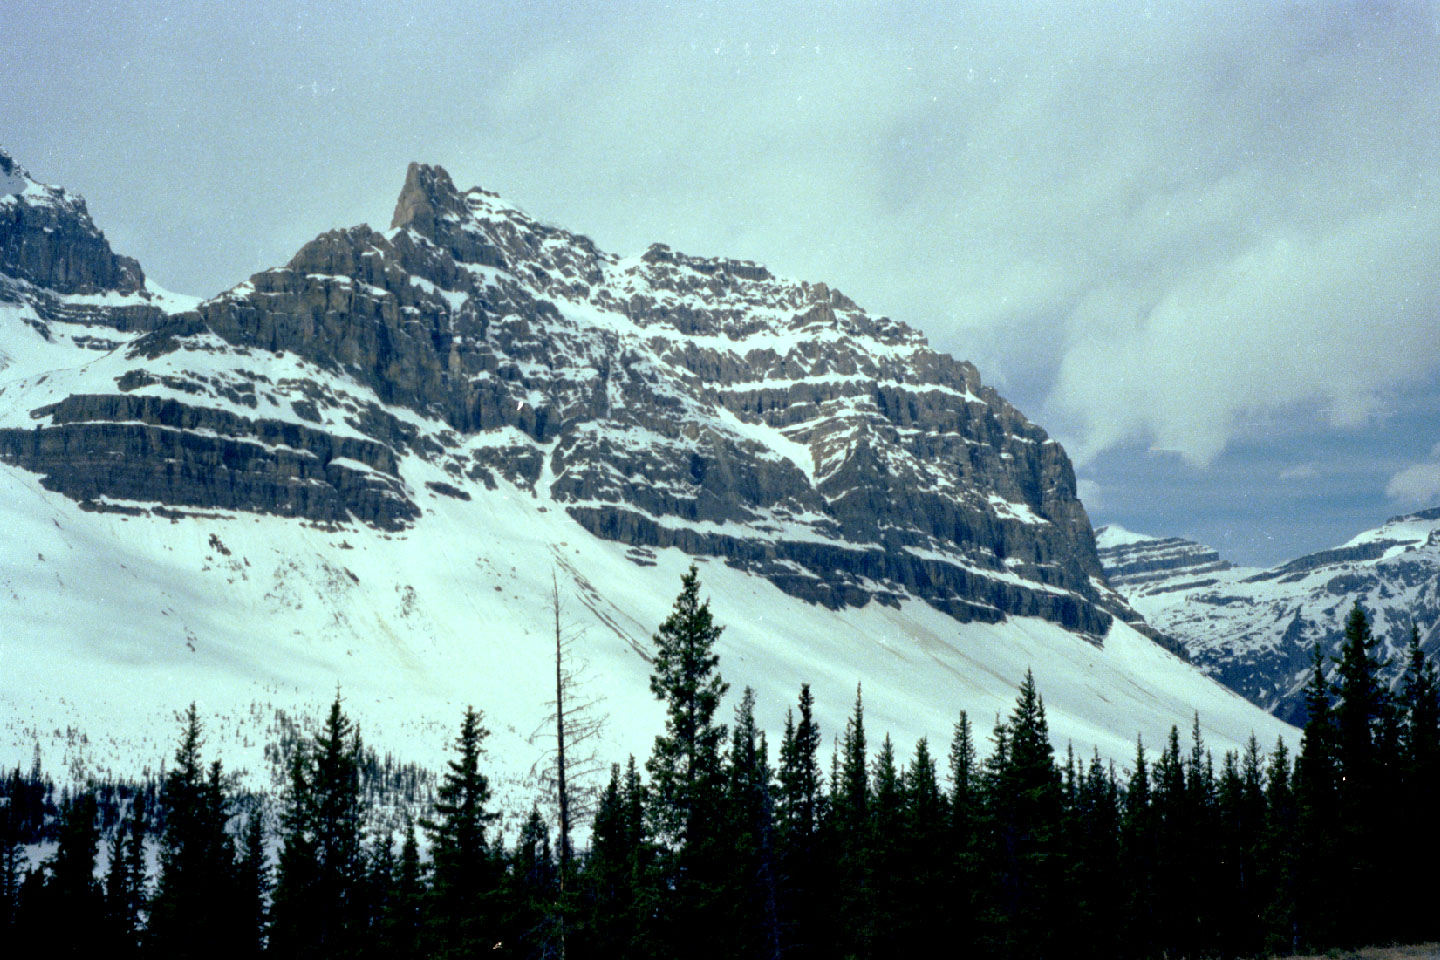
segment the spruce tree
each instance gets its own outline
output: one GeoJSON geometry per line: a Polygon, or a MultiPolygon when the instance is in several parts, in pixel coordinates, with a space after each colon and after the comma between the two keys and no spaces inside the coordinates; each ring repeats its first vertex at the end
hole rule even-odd
{"type": "Polygon", "coordinates": [[[431,839],[433,882],[429,915],[432,943],[439,956],[466,956],[475,951],[487,951],[503,940],[501,925],[504,914],[498,901],[504,862],[492,847],[485,830],[498,814],[489,809],[491,796],[488,778],[480,769],[484,741],[489,734],[478,711],[467,706],[454,747],[455,757],[450,761],[437,793],[436,818],[422,823],[431,839]]]}
{"type": "MultiPolygon", "coordinates": [[[[1399,712],[1401,716],[1401,733],[1397,760],[1401,814],[1404,823],[1419,824],[1430,820],[1436,796],[1440,796],[1440,671],[1421,649],[1419,627],[1412,622],[1406,653],[1406,664],[1399,688],[1399,712]]],[[[1429,906],[1426,885],[1411,883],[1403,888],[1395,911],[1401,934],[1411,940],[1429,940],[1440,934],[1440,925],[1429,906]]],[[[1440,840],[1433,830],[1412,831],[1404,848],[1396,851],[1404,862],[1395,866],[1415,869],[1410,865],[1432,865],[1440,861],[1440,840]]],[[[1431,867],[1419,867],[1422,874],[1431,867]]]]}
{"type": "Polygon", "coordinates": [[[6,942],[15,942],[12,934],[18,921],[19,911],[20,889],[25,873],[24,865],[26,861],[20,835],[19,790],[19,773],[17,769],[7,785],[6,795],[0,799],[0,937],[6,942]]]}
{"type": "Polygon", "coordinates": [[[952,906],[947,896],[947,883],[950,860],[948,855],[950,823],[949,810],[939,784],[936,766],[925,738],[917,742],[914,756],[901,781],[903,806],[892,854],[896,896],[891,912],[895,929],[890,941],[898,945],[899,954],[915,956],[922,955],[928,943],[932,942],[938,924],[952,906]]]}
{"type": "Polygon", "coordinates": [[[948,759],[949,799],[947,806],[949,817],[947,834],[940,850],[946,864],[945,894],[948,907],[941,915],[944,926],[944,939],[962,952],[968,952],[975,940],[975,914],[980,883],[980,851],[976,836],[980,818],[981,796],[978,763],[971,723],[966,712],[962,710],[954,727],[948,759]]]}
{"type": "Polygon", "coordinates": [[[824,810],[824,780],[819,761],[821,733],[813,714],[813,697],[808,684],[802,684],[798,703],[799,722],[788,710],[779,759],[779,790],[777,802],[780,915],[783,951],[788,955],[803,958],[814,956],[823,915],[818,837],[824,810]]]}
{"type": "Polygon", "coordinates": [[[393,873],[393,883],[386,901],[378,939],[380,947],[379,955],[395,960],[418,960],[421,956],[421,945],[423,906],[426,896],[425,875],[413,822],[406,816],[400,855],[393,873]]]}
{"type": "Polygon", "coordinates": [[[1330,705],[1330,686],[1326,679],[1323,653],[1317,643],[1314,649],[1311,677],[1305,692],[1306,719],[1296,768],[1295,787],[1297,846],[1294,940],[1298,945],[1329,946],[1337,942],[1337,922],[1344,899],[1340,892],[1343,881],[1335,875],[1341,825],[1338,762],[1338,738],[1334,715],[1330,705]]]}
{"type": "Polygon", "coordinates": [[[1123,797],[1121,824],[1121,850],[1126,902],[1123,907],[1131,954],[1140,957],[1152,956],[1158,951],[1162,932],[1159,925],[1156,885],[1158,849],[1155,811],[1153,807],[1149,766],[1142,738],[1137,735],[1135,760],[1123,797]]]}
{"type": "Polygon", "coordinates": [[[46,877],[38,915],[32,918],[36,932],[46,937],[60,936],[53,941],[61,956],[90,957],[102,952],[108,943],[102,920],[104,906],[101,888],[94,876],[99,843],[96,799],[92,790],[84,789],[62,804],[56,853],[46,862],[46,877]],[[86,918],[89,922],[76,924],[77,918],[86,918]]]}
{"type": "Polygon", "coordinates": [[[258,957],[264,952],[268,931],[268,912],[267,907],[271,886],[271,871],[265,847],[263,808],[257,801],[250,810],[242,837],[236,853],[235,873],[236,883],[235,896],[236,928],[235,955],[239,957],[258,957]]]}
{"type": "Polygon", "coordinates": [[[876,956],[893,955],[899,947],[896,940],[902,906],[902,859],[905,793],[891,738],[887,732],[873,763],[871,814],[867,832],[869,845],[871,890],[867,937],[870,951],[876,956]]]}
{"type": "Polygon", "coordinates": [[[1263,951],[1267,953],[1296,953],[1300,947],[1296,908],[1297,899],[1298,815],[1294,792],[1294,778],[1288,750],[1283,738],[1277,738],[1276,747],[1270,756],[1266,770],[1265,817],[1258,868],[1261,888],[1267,896],[1263,909],[1264,942],[1263,951]]]}
{"type": "Polygon", "coordinates": [[[724,951],[731,957],[771,957],[780,951],[780,937],[773,781],[764,734],[758,730],[754,715],[755,691],[747,687],[736,710],[726,772],[723,838],[729,852],[725,863],[724,891],[716,917],[720,922],[720,936],[730,942],[724,951]]]}
{"type": "Polygon", "coordinates": [[[1379,733],[1387,726],[1388,699],[1378,677],[1381,665],[1373,654],[1377,644],[1364,611],[1357,602],[1346,619],[1345,636],[1336,670],[1339,701],[1335,711],[1339,781],[1338,797],[1340,822],[1338,872],[1333,879],[1349,909],[1338,915],[1340,944],[1357,947],[1386,932],[1377,928],[1374,918],[1383,915],[1387,903],[1380,874],[1380,856],[1387,839],[1380,833],[1374,813],[1386,791],[1383,781],[1388,768],[1379,733]]]}
{"type": "Polygon", "coordinates": [[[230,800],[218,760],[207,769],[201,757],[203,736],[196,706],[192,703],[184,714],[181,738],[160,795],[165,812],[165,826],[160,838],[159,875],[148,926],[148,947],[157,957],[178,958],[209,956],[208,939],[222,933],[228,940],[234,933],[228,922],[233,893],[229,836],[225,833],[230,814],[230,800]]]}
{"type": "Polygon", "coordinates": [[[506,934],[503,946],[506,954],[534,959],[559,957],[561,943],[556,904],[559,891],[557,867],[552,853],[548,828],[537,809],[533,808],[522,827],[513,853],[509,873],[508,915],[505,919],[506,934]]]}
{"type": "Polygon", "coordinates": [[[826,834],[831,864],[832,901],[838,905],[837,920],[832,932],[836,945],[821,952],[864,958],[871,956],[874,932],[873,916],[875,911],[871,812],[872,800],[868,764],[862,688],[857,684],[855,704],[840,745],[839,765],[832,778],[832,796],[826,834]]]}
{"type": "Polygon", "coordinates": [[[146,906],[146,869],[144,851],[144,821],[132,805],[129,823],[117,823],[113,832],[105,884],[105,909],[114,955],[122,957],[139,956],[143,929],[143,912],[146,906]]]}
{"type": "Polygon", "coordinates": [[[1044,958],[1055,955],[1059,945],[1055,921],[1062,876],[1056,852],[1062,813],[1061,779],[1055,763],[1044,706],[1031,671],[1027,672],[1006,728],[1007,754],[995,780],[993,793],[995,828],[998,910],[1007,931],[1003,941],[1007,955],[1044,958]]]}
{"type": "Polygon", "coordinates": [[[270,952],[282,958],[315,957],[341,958],[354,957],[364,946],[364,870],[362,824],[365,804],[360,786],[361,738],[352,721],[344,714],[338,694],[314,743],[298,743],[292,761],[281,816],[282,843],[271,915],[270,952]]]}
{"type": "Polygon", "coordinates": [[[701,602],[697,569],[693,565],[682,578],[682,587],[672,611],[654,636],[655,652],[650,680],[651,693],[666,706],[665,732],[657,736],[647,766],[653,800],[648,809],[656,837],[664,844],[667,884],[673,888],[663,936],[675,951],[705,956],[718,949],[713,940],[692,941],[689,932],[715,907],[714,900],[723,885],[725,852],[720,844],[721,804],[724,786],[721,751],[728,729],[714,717],[728,686],[718,673],[718,657],[713,650],[722,630],[710,613],[708,601],[701,602]]]}

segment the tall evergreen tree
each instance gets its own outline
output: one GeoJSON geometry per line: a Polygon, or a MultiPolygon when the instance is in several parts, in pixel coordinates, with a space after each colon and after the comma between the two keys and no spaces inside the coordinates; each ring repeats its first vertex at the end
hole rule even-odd
{"type": "Polygon", "coordinates": [[[1330,686],[1325,677],[1325,658],[1317,642],[1314,650],[1311,677],[1305,692],[1306,719],[1296,768],[1295,787],[1297,846],[1294,940],[1299,944],[1318,946],[1336,943],[1337,923],[1343,899],[1334,869],[1341,824],[1339,796],[1338,733],[1330,702],[1330,686]]]}
{"type": "Polygon", "coordinates": [[[208,939],[220,935],[231,938],[229,907],[233,893],[229,836],[226,829],[230,814],[230,801],[218,760],[207,769],[201,757],[202,728],[193,702],[184,714],[181,738],[161,793],[166,825],[160,837],[159,877],[150,912],[147,947],[155,956],[177,959],[210,955],[208,939]]]}
{"type": "Polygon", "coordinates": [[[917,742],[914,756],[902,779],[903,806],[897,836],[892,846],[892,874],[897,895],[891,910],[893,934],[886,939],[895,944],[897,955],[920,956],[933,940],[937,925],[952,906],[947,896],[947,880],[951,862],[948,855],[950,827],[949,810],[939,784],[936,766],[925,738],[917,742]]]}
{"type": "Polygon", "coordinates": [[[484,741],[489,734],[478,711],[467,706],[454,747],[454,752],[437,793],[436,819],[422,823],[430,836],[433,865],[433,884],[429,913],[433,949],[442,957],[465,957],[476,951],[488,951],[504,939],[500,928],[504,914],[498,901],[503,861],[486,836],[487,827],[498,815],[489,809],[491,795],[488,777],[480,769],[484,741]]]}
{"type": "Polygon", "coordinates": [[[1380,934],[1373,919],[1384,914],[1386,905],[1380,877],[1381,856],[1387,838],[1380,834],[1374,812],[1385,791],[1383,781],[1388,767],[1383,751],[1381,733],[1387,727],[1388,699],[1379,679],[1380,664],[1373,653],[1377,645],[1364,610],[1356,602],[1346,619],[1345,636],[1336,670],[1339,701],[1335,711],[1339,771],[1340,843],[1337,875],[1333,878],[1348,908],[1339,914],[1341,943],[1360,946],[1380,934]]]}
{"type": "MultiPolygon", "coordinates": [[[[1400,683],[1398,712],[1401,718],[1401,733],[1397,760],[1401,814],[1406,824],[1426,823],[1431,817],[1435,798],[1440,795],[1440,671],[1421,649],[1419,627],[1412,622],[1406,653],[1406,666],[1400,683]]],[[[1440,934],[1440,925],[1429,906],[1429,892],[1423,883],[1411,883],[1402,890],[1395,912],[1401,935],[1413,940],[1431,940],[1440,934]]],[[[1409,832],[1405,845],[1395,845],[1397,856],[1403,861],[1394,865],[1398,872],[1410,872],[1415,864],[1426,865],[1440,862],[1440,840],[1432,829],[1409,832]]],[[[1420,867],[1422,873],[1430,868],[1420,867]]]]}
{"type": "Polygon", "coordinates": [[[780,950],[780,934],[775,831],[775,808],[767,744],[754,719],[755,692],[747,686],[736,709],[726,773],[724,840],[729,851],[719,914],[721,937],[731,941],[724,952],[735,958],[776,956],[780,950]]]}
{"type": "Polygon", "coordinates": [[[506,920],[505,954],[537,960],[559,957],[561,948],[560,933],[556,903],[559,891],[557,866],[551,848],[548,828],[537,809],[533,809],[522,826],[513,854],[509,876],[509,915],[506,920]]]}
{"type": "Polygon", "coordinates": [[[659,897],[653,862],[653,847],[648,838],[643,805],[644,790],[634,757],[629,758],[623,775],[618,764],[612,767],[610,780],[598,804],[593,829],[592,848],[585,865],[586,890],[590,905],[584,938],[588,955],[651,958],[661,956],[654,923],[659,897]]]}
{"type": "Polygon", "coordinates": [[[1299,948],[1299,931],[1296,911],[1297,893],[1298,820],[1289,752],[1283,738],[1278,738],[1266,769],[1266,804],[1264,829],[1259,860],[1260,886],[1267,896],[1263,914],[1264,937],[1263,950],[1268,953],[1296,953],[1299,948]]]}
{"type": "Polygon", "coordinates": [[[385,903],[378,939],[379,955],[394,960],[420,960],[421,952],[423,907],[427,894],[424,865],[420,857],[418,841],[413,822],[406,816],[400,855],[394,870],[392,887],[385,903]]]}
{"type": "Polygon", "coordinates": [[[1044,706],[1031,671],[1027,670],[1014,708],[1002,734],[996,737],[1007,747],[994,768],[990,799],[991,806],[995,905],[999,927],[994,938],[997,951],[1006,956],[1043,958],[1056,955],[1059,948],[1055,917],[1062,876],[1056,852],[1062,813],[1061,779],[1056,766],[1044,706]]]}
{"type": "Polygon", "coordinates": [[[144,923],[142,914],[146,907],[147,870],[144,849],[144,820],[132,805],[128,824],[117,823],[113,832],[105,884],[106,920],[112,940],[111,950],[117,957],[139,956],[144,923]]]}
{"type": "Polygon", "coordinates": [[[360,787],[361,741],[356,725],[344,714],[338,694],[314,743],[300,743],[294,752],[281,817],[282,844],[271,916],[270,952],[282,958],[316,957],[345,958],[356,956],[364,945],[364,869],[362,826],[365,803],[360,787]]]}
{"type": "Polygon", "coordinates": [[[21,884],[24,878],[26,860],[20,834],[20,800],[19,773],[17,768],[7,784],[6,795],[0,799],[0,941],[16,943],[12,935],[18,921],[21,884]]]}
{"type": "Polygon", "coordinates": [[[967,712],[962,710],[954,726],[948,759],[949,799],[947,806],[949,814],[948,832],[941,850],[947,864],[945,890],[947,909],[941,914],[946,942],[954,944],[959,952],[969,952],[975,941],[976,908],[981,876],[979,850],[976,835],[980,819],[981,792],[980,775],[972,727],[967,712]]]}
{"type": "Polygon", "coordinates": [[[92,790],[86,789],[79,792],[61,807],[57,850],[46,864],[46,877],[39,910],[32,920],[38,933],[53,940],[55,949],[61,956],[92,957],[105,949],[107,940],[101,919],[104,907],[101,888],[94,877],[99,844],[96,798],[92,790]],[[89,918],[91,922],[80,925],[74,922],[76,918],[89,918]]]}
{"type": "Polygon", "coordinates": [[[271,888],[271,870],[265,846],[265,837],[263,808],[257,801],[250,809],[237,853],[235,868],[236,886],[234,900],[236,937],[233,954],[238,957],[258,957],[263,954],[268,936],[268,904],[271,888]]]}
{"type": "Polygon", "coordinates": [[[1126,886],[1125,923],[1132,955],[1139,957],[1154,956],[1159,949],[1161,934],[1156,888],[1158,849],[1155,811],[1153,807],[1149,766],[1142,738],[1137,736],[1135,761],[1124,793],[1121,820],[1121,855],[1126,886]]]}
{"type": "Polygon", "coordinates": [[[779,789],[776,803],[780,913],[782,948],[786,955],[801,958],[814,957],[824,916],[823,910],[818,839],[824,808],[824,780],[819,761],[821,733],[813,714],[813,697],[808,684],[803,684],[799,695],[798,720],[788,711],[779,757],[779,789]]]}
{"type": "Polygon", "coordinates": [[[714,717],[728,686],[720,676],[714,647],[722,631],[710,613],[708,601],[701,602],[697,569],[693,565],[682,578],[682,586],[671,613],[654,634],[655,654],[650,681],[651,693],[666,706],[665,732],[657,737],[647,765],[653,799],[649,809],[656,837],[665,845],[668,882],[675,889],[665,935],[675,951],[703,957],[719,948],[713,941],[694,942],[689,933],[712,908],[723,882],[725,852],[720,844],[721,805],[724,787],[721,750],[728,731],[714,717]]]}
{"type": "Polygon", "coordinates": [[[832,794],[826,826],[825,839],[831,870],[832,902],[838,904],[837,920],[831,933],[836,941],[822,952],[865,958],[871,956],[874,932],[874,890],[870,784],[862,688],[857,684],[856,700],[840,745],[839,764],[832,777],[832,794]]]}

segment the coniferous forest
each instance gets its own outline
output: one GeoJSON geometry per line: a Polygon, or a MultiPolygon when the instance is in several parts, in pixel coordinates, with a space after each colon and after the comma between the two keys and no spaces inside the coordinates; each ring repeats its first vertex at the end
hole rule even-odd
{"type": "Polygon", "coordinates": [[[476,956],[601,958],[1242,957],[1436,938],[1440,931],[1426,879],[1440,855],[1428,818],[1440,784],[1440,690],[1413,630],[1404,679],[1393,692],[1380,685],[1367,615],[1356,605],[1334,670],[1316,656],[1300,753],[1255,743],[1215,759],[1198,732],[1172,729],[1153,762],[1140,742],[1131,766],[1053,751],[1041,694],[1028,674],[981,760],[971,719],[961,711],[944,752],[921,740],[907,758],[866,730],[862,692],[828,756],[807,685],[787,713],[777,750],[757,728],[754,695],[744,690],[731,718],[719,715],[726,688],[714,649],[719,634],[692,568],[655,642],[651,689],[668,713],[649,757],[612,766],[583,844],[574,844],[561,728],[559,818],[531,814],[511,846],[499,835],[487,775],[483,715],[466,710],[429,814],[395,832],[367,827],[367,807],[376,801],[359,733],[337,697],[318,733],[287,750],[287,784],[276,812],[234,790],[218,762],[204,760],[202,722],[193,706],[184,719],[172,765],[161,782],[57,789],[37,766],[0,781],[0,942],[26,957],[33,951],[123,957],[443,958],[476,956]],[[54,852],[31,868],[23,847],[43,842],[54,852]]]}

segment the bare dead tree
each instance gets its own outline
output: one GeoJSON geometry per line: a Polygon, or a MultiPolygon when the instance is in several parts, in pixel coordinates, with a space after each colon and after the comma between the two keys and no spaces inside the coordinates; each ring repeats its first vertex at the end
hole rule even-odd
{"type": "Polygon", "coordinates": [[[603,697],[589,693],[587,665],[574,650],[583,633],[566,627],[557,576],[553,571],[551,604],[554,622],[555,698],[547,703],[551,711],[531,739],[550,739],[550,745],[536,766],[541,780],[549,791],[557,812],[560,897],[558,910],[560,957],[564,959],[567,891],[572,869],[574,831],[588,822],[593,815],[597,799],[596,778],[606,770],[597,751],[607,717],[601,712],[603,697]]]}

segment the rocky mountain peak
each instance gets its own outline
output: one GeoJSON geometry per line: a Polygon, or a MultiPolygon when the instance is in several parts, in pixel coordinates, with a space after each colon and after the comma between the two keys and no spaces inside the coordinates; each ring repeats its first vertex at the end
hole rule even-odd
{"type": "Polygon", "coordinates": [[[441,166],[412,162],[408,167],[405,181],[398,199],[391,224],[392,229],[412,229],[423,236],[434,239],[437,218],[464,216],[468,211],[467,205],[448,174],[441,166]]]}
{"type": "Polygon", "coordinates": [[[751,261],[690,256],[657,244],[636,258],[606,253],[582,235],[541,223],[491,192],[458,190],[442,167],[411,163],[388,232],[362,227],[328,231],[304,246],[287,265],[263,272],[112,359],[106,376],[65,394],[52,382],[10,434],[0,428],[0,457],[44,475],[51,488],[88,503],[153,502],[164,508],[246,510],[327,524],[352,522],[403,532],[422,517],[427,489],[464,499],[521,495],[541,499],[595,538],[625,544],[640,561],[662,547],[708,556],[767,579],[789,594],[833,608],[920,599],[960,621],[999,622],[1011,616],[1040,617],[1099,640],[1116,617],[1144,626],[1105,581],[1070,463],[1061,446],[986,385],[973,366],[933,350],[919,331],[866,310],[826,284],[783,279],[751,261]],[[85,471],[66,465],[76,450],[85,450],[85,471]]]}
{"type": "Polygon", "coordinates": [[[83,199],[60,188],[39,183],[7,153],[0,151],[0,300],[16,300],[21,296],[16,286],[30,285],[61,294],[133,293],[145,288],[145,277],[136,260],[116,254],[90,216],[83,199]]]}

